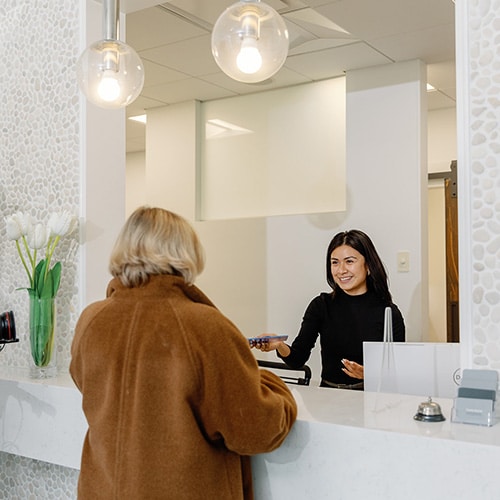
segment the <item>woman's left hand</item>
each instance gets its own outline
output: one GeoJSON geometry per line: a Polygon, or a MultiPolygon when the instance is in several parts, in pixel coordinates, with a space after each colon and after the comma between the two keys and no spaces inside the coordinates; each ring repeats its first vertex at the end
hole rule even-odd
{"type": "Polygon", "coordinates": [[[342,371],[352,378],[360,379],[364,379],[364,367],[356,362],[350,361],[346,359],[342,359],[342,363],[344,366],[342,369],[342,371]]]}

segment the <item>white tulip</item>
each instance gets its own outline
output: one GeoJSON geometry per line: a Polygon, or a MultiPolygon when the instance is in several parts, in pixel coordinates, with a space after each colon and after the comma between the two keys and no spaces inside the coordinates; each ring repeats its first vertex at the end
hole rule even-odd
{"type": "Polygon", "coordinates": [[[16,241],[22,236],[22,231],[18,221],[15,216],[9,216],[5,218],[7,235],[8,239],[16,241]]]}
{"type": "Polygon", "coordinates": [[[47,245],[49,237],[49,232],[44,224],[38,223],[34,226],[33,230],[27,235],[28,245],[31,249],[36,250],[44,248],[47,245]]]}
{"type": "Polygon", "coordinates": [[[51,235],[59,236],[61,237],[72,232],[75,229],[77,222],[76,218],[70,213],[66,211],[60,213],[53,213],[50,217],[48,223],[48,227],[50,231],[51,235]]]}
{"type": "Polygon", "coordinates": [[[29,235],[32,231],[33,227],[33,220],[30,215],[18,212],[14,214],[5,218],[6,222],[7,234],[8,239],[17,241],[21,236],[25,236],[29,235]]]}
{"type": "Polygon", "coordinates": [[[23,213],[18,211],[15,215],[17,218],[23,235],[28,235],[32,230],[35,223],[33,218],[28,214],[23,213]]]}

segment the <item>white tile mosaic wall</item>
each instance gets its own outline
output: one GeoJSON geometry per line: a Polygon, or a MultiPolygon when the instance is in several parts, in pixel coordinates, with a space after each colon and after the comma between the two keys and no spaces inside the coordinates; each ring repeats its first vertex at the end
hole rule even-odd
{"type": "Polygon", "coordinates": [[[470,47],[469,60],[470,82],[470,151],[472,160],[470,165],[471,193],[471,226],[473,262],[472,276],[473,282],[473,306],[472,315],[474,328],[472,342],[472,361],[475,368],[500,369],[500,137],[499,133],[500,119],[500,72],[500,55],[498,51],[498,36],[500,25],[500,2],[496,1],[475,0],[468,2],[470,47]]]}
{"type": "MultiPolygon", "coordinates": [[[[28,279],[16,250],[14,242],[6,240],[4,216],[20,211],[29,212],[37,221],[46,222],[51,212],[66,209],[79,216],[80,196],[79,134],[79,98],[74,69],[79,48],[78,7],[73,0],[58,0],[33,3],[27,0],[2,0],[0,7],[0,32],[1,58],[0,128],[2,140],[0,150],[0,310],[13,310],[20,342],[6,347],[1,355],[0,363],[12,366],[28,366],[30,353],[26,335],[28,323],[28,293],[17,289],[28,286],[28,279]]],[[[78,248],[76,231],[71,238],[63,238],[54,256],[63,266],[61,285],[57,300],[58,342],[58,363],[63,369],[69,361],[69,346],[77,313],[78,295],[77,284],[78,248]]]]}
{"type": "MultiPolygon", "coordinates": [[[[7,346],[0,354],[0,364],[19,367],[29,366],[29,349],[26,335],[28,322],[28,292],[15,289],[27,286],[27,277],[22,267],[13,242],[6,241],[4,217],[19,210],[31,213],[37,220],[46,221],[50,212],[66,209],[79,216],[80,196],[79,123],[80,118],[79,97],[74,71],[75,63],[79,50],[79,3],[72,0],[1,0],[0,5],[0,85],[0,312],[13,309],[20,343],[7,346]]],[[[0,453],[0,499],[76,499],[76,483],[79,471],[58,467],[9,454],[0,453]]],[[[78,247],[75,236],[59,244],[55,258],[62,261],[63,269],[57,304],[58,316],[58,365],[64,370],[69,362],[69,350],[74,325],[78,316],[78,247]]]]}
{"type": "Polygon", "coordinates": [[[75,499],[78,479],[78,471],[73,469],[58,466],[6,453],[0,453],[0,500],[54,500],[75,499]]]}

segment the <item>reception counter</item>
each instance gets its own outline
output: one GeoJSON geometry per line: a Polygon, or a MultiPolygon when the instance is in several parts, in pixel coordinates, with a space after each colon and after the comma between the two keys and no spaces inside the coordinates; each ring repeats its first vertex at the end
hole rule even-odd
{"type": "MultiPolygon", "coordinates": [[[[256,500],[309,499],[340,499],[344,500],[403,499],[500,499],[500,481],[497,476],[500,465],[500,425],[485,427],[454,423],[449,420],[453,401],[449,399],[437,399],[446,418],[444,422],[419,422],[412,419],[424,397],[340,390],[312,387],[290,386],[299,406],[298,420],[284,444],[273,452],[252,457],[256,500]]],[[[0,369],[0,438],[2,451],[77,469],[79,465],[82,441],[86,431],[86,422],[82,412],[80,395],[67,374],[45,381],[32,380],[21,371],[0,369]]]]}
{"type": "Polygon", "coordinates": [[[299,406],[298,421],[282,446],[274,452],[253,457],[253,468],[256,499],[269,499],[416,500],[500,499],[500,483],[498,472],[500,465],[500,424],[484,427],[450,422],[453,399],[435,399],[447,420],[440,422],[420,422],[413,419],[420,403],[426,401],[426,397],[339,390],[324,388],[299,387],[292,389],[299,406]]]}

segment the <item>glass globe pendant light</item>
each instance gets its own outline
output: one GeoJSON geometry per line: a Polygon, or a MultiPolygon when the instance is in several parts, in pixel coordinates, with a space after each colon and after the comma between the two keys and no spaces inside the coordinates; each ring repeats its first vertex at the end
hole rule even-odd
{"type": "Polygon", "coordinates": [[[211,39],[212,53],[218,65],[224,73],[235,80],[246,83],[256,83],[267,79],[274,75],[283,65],[288,53],[289,40],[287,27],[282,17],[272,8],[259,0],[241,0],[229,7],[220,15],[214,26],[211,39]]]}
{"type": "Polygon", "coordinates": [[[118,40],[119,22],[119,0],[103,0],[103,21],[104,39],[96,42],[89,46],[81,55],[77,63],[77,78],[80,89],[89,101],[100,107],[113,109],[122,108],[133,102],[141,93],[144,83],[144,70],[142,62],[137,53],[128,45],[118,40]]]}

